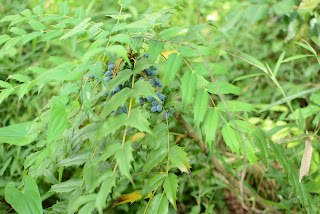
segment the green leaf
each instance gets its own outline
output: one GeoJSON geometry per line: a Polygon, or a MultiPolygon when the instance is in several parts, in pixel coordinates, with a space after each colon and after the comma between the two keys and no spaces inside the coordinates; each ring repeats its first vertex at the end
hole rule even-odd
{"type": "Polygon", "coordinates": [[[176,53],[171,53],[173,54],[170,54],[168,59],[166,63],[165,74],[165,84],[167,84],[170,88],[170,85],[177,73],[180,69],[182,65],[182,60],[181,56],[176,53]]]}
{"type": "Polygon", "coordinates": [[[133,150],[130,142],[126,142],[122,148],[117,152],[115,156],[121,173],[124,177],[125,175],[133,184],[133,181],[130,172],[131,168],[131,162],[134,161],[132,153],[133,150]]]}
{"type": "Polygon", "coordinates": [[[277,63],[276,64],[274,69],[273,70],[273,74],[275,78],[276,76],[281,64],[282,63],[285,56],[285,52],[286,53],[284,50],[278,59],[277,63]]]}
{"type": "Polygon", "coordinates": [[[147,119],[146,112],[142,112],[140,109],[136,108],[135,108],[131,110],[131,112],[130,117],[125,121],[125,125],[135,128],[142,132],[152,133],[149,127],[149,122],[147,119]]]}
{"type": "Polygon", "coordinates": [[[304,0],[300,3],[299,8],[300,9],[312,9],[316,7],[320,2],[320,0],[304,0]]]}
{"type": "Polygon", "coordinates": [[[9,88],[11,89],[6,89],[2,91],[1,90],[0,97],[0,105],[3,101],[4,100],[16,90],[13,88],[9,88]]]}
{"type": "Polygon", "coordinates": [[[57,139],[63,132],[68,126],[67,118],[69,113],[66,106],[69,100],[69,98],[65,96],[58,96],[53,102],[50,115],[48,128],[47,137],[47,142],[50,143],[57,139]]]}
{"type": "Polygon", "coordinates": [[[216,109],[214,108],[212,108],[208,110],[202,127],[203,127],[204,133],[206,137],[206,141],[209,147],[210,152],[212,152],[213,143],[214,143],[216,136],[216,132],[218,128],[220,118],[218,113],[216,109]]]}
{"type": "Polygon", "coordinates": [[[266,74],[268,73],[267,70],[266,66],[261,62],[255,58],[247,54],[243,53],[241,55],[241,59],[242,59],[249,63],[250,64],[251,64],[265,72],[266,74]]]}
{"type": "Polygon", "coordinates": [[[75,13],[75,17],[79,19],[83,19],[86,15],[86,12],[83,7],[77,7],[75,13]]]}
{"type": "Polygon", "coordinates": [[[51,186],[50,192],[63,193],[67,193],[73,191],[81,186],[83,182],[82,179],[71,179],[64,182],[57,184],[51,186]]]}
{"type": "Polygon", "coordinates": [[[39,5],[37,5],[34,9],[33,7],[33,12],[37,15],[42,15],[44,12],[43,8],[39,5]]]}
{"type": "Polygon", "coordinates": [[[11,29],[10,27],[10,32],[11,32],[17,35],[25,35],[28,33],[26,31],[20,28],[16,27],[12,27],[11,29]]]}
{"type": "Polygon", "coordinates": [[[105,136],[106,136],[111,133],[112,133],[120,128],[124,123],[124,121],[127,117],[127,115],[126,114],[122,114],[114,117],[108,118],[106,121],[99,130],[96,135],[96,139],[98,140],[105,136]]]}
{"type": "Polygon", "coordinates": [[[30,143],[37,137],[38,133],[37,129],[39,124],[35,122],[29,122],[25,123],[12,125],[6,127],[0,128],[0,142],[8,143],[14,145],[21,146],[26,145],[30,143]]]}
{"type": "Polygon", "coordinates": [[[194,120],[196,123],[198,128],[200,127],[200,123],[202,122],[208,106],[209,102],[209,96],[206,90],[201,89],[199,90],[198,90],[195,96],[194,103],[193,101],[194,107],[194,120]]]}
{"type": "Polygon", "coordinates": [[[117,76],[108,83],[107,88],[109,92],[114,91],[118,85],[119,86],[120,84],[124,85],[125,82],[129,80],[129,78],[133,75],[132,70],[128,69],[124,69],[126,70],[122,70],[122,71],[117,73],[117,76]]]}
{"type": "Polygon", "coordinates": [[[116,111],[117,109],[125,104],[128,98],[130,93],[130,89],[128,88],[124,88],[119,92],[117,93],[109,100],[108,101],[104,107],[99,117],[99,118],[103,119],[107,117],[113,110],[116,111]]]}
{"type": "Polygon", "coordinates": [[[250,5],[247,7],[246,14],[246,19],[252,24],[257,21],[261,20],[267,17],[268,17],[268,13],[269,7],[267,4],[260,4],[258,5],[250,5]]]}
{"type": "Polygon", "coordinates": [[[139,74],[140,74],[141,71],[147,68],[149,68],[154,65],[154,62],[150,61],[150,59],[147,59],[144,58],[140,59],[140,60],[136,62],[133,72],[134,75],[139,74]]]}
{"type": "Polygon", "coordinates": [[[180,36],[186,35],[186,33],[188,29],[189,28],[183,27],[173,27],[166,29],[160,32],[159,35],[162,38],[166,40],[171,40],[173,38],[180,36]]]}
{"type": "Polygon", "coordinates": [[[194,73],[191,72],[193,71],[187,70],[189,71],[185,72],[182,78],[181,89],[182,96],[182,100],[184,104],[185,109],[191,103],[193,96],[193,95],[195,92],[196,85],[197,81],[196,77],[194,73]]]}
{"type": "Polygon", "coordinates": [[[14,79],[20,82],[27,82],[31,81],[31,78],[30,77],[19,74],[16,74],[8,76],[8,79],[14,79]]]}
{"type": "Polygon", "coordinates": [[[13,38],[7,41],[5,45],[3,46],[2,50],[7,51],[11,48],[18,44],[24,37],[23,36],[19,36],[14,38],[13,38]]]}
{"type": "Polygon", "coordinates": [[[233,82],[249,78],[260,76],[265,76],[269,74],[263,73],[256,73],[254,74],[250,74],[241,76],[233,80],[233,82]]]}
{"type": "Polygon", "coordinates": [[[153,87],[149,83],[148,81],[142,80],[138,80],[134,85],[130,95],[131,98],[145,97],[150,96],[154,97],[158,102],[161,102],[159,98],[156,94],[153,87]]]}
{"type": "Polygon", "coordinates": [[[50,31],[45,33],[41,38],[40,41],[43,42],[49,41],[54,39],[63,35],[63,31],[57,30],[53,30],[55,31],[50,31]]]}
{"type": "Polygon", "coordinates": [[[148,42],[149,46],[149,50],[153,50],[149,53],[149,59],[152,60],[156,60],[158,56],[161,52],[164,46],[164,43],[156,41],[151,40],[151,41],[148,42]]]}
{"type": "Polygon", "coordinates": [[[66,16],[68,15],[70,10],[69,5],[67,1],[66,1],[62,3],[61,3],[59,8],[60,10],[60,14],[66,16]]]}
{"type": "Polygon", "coordinates": [[[29,22],[28,22],[33,29],[39,31],[44,31],[46,28],[46,26],[42,23],[39,21],[31,19],[29,22]]]}
{"type": "Polygon", "coordinates": [[[199,45],[192,45],[193,48],[186,46],[180,46],[178,50],[178,52],[182,55],[180,56],[187,57],[200,57],[199,54],[202,56],[209,55],[215,54],[214,53],[214,51],[210,48],[205,46],[199,45]],[[196,48],[197,50],[197,51],[195,50],[196,48]]]}
{"type": "Polygon", "coordinates": [[[18,19],[21,18],[21,15],[17,14],[15,15],[9,15],[4,17],[0,20],[0,24],[2,22],[13,21],[18,19]]]}
{"type": "Polygon", "coordinates": [[[0,38],[0,45],[1,45],[11,39],[11,37],[9,35],[5,34],[3,35],[1,35],[0,38]]]}
{"type": "MultiPolygon", "coordinates": [[[[228,107],[229,112],[236,112],[243,111],[245,112],[256,111],[254,112],[258,111],[254,108],[253,108],[251,104],[234,100],[235,101],[226,101],[227,109],[228,107]]],[[[225,108],[224,104],[221,101],[217,106],[218,109],[222,111],[226,111],[225,108]]]]}
{"type": "Polygon", "coordinates": [[[227,146],[230,147],[231,151],[239,156],[240,154],[240,150],[242,146],[241,140],[240,139],[236,131],[227,124],[225,124],[222,128],[221,132],[224,140],[227,146]]]}
{"type": "Polygon", "coordinates": [[[79,34],[80,33],[86,32],[84,31],[89,25],[89,23],[88,23],[91,19],[92,18],[87,18],[80,23],[74,28],[72,30],[65,34],[60,38],[60,40],[64,40],[71,37],[79,34]]]}
{"type": "Polygon", "coordinates": [[[111,52],[116,54],[125,59],[128,64],[131,65],[130,61],[127,56],[127,54],[128,52],[126,48],[121,45],[111,45],[113,46],[109,46],[107,49],[107,52],[111,52]]]}
{"type": "Polygon", "coordinates": [[[30,214],[42,214],[43,212],[41,197],[39,191],[38,187],[35,181],[32,177],[28,176],[24,176],[23,181],[24,185],[24,189],[23,192],[19,191],[15,186],[13,182],[6,185],[6,187],[4,192],[5,196],[5,200],[19,213],[30,214]]]}
{"type": "Polygon", "coordinates": [[[159,213],[164,214],[168,214],[168,207],[169,203],[165,196],[163,195],[165,194],[157,194],[151,199],[150,199],[151,201],[146,213],[147,214],[152,214],[159,213]]]}
{"type": "Polygon", "coordinates": [[[294,4],[293,0],[283,0],[274,4],[273,5],[273,9],[276,15],[285,15],[290,16],[291,10],[292,12],[292,7],[294,4]]]}
{"type": "Polygon", "coordinates": [[[169,173],[164,183],[164,191],[166,194],[167,198],[170,202],[176,211],[177,211],[176,201],[176,197],[177,199],[176,193],[178,189],[178,181],[177,176],[173,173],[169,173]]]}
{"type": "Polygon", "coordinates": [[[289,57],[281,62],[283,62],[283,63],[291,61],[298,59],[310,57],[311,57],[315,56],[310,54],[306,54],[304,55],[298,55],[290,57],[289,57]]]}
{"type": "Polygon", "coordinates": [[[13,86],[13,85],[4,81],[0,80],[0,87],[5,88],[12,88],[13,86]]]}
{"type": "Polygon", "coordinates": [[[25,36],[21,42],[22,44],[23,45],[38,37],[42,36],[44,33],[42,32],[35,32],[31,33],[25,36]]]}
{"type": "Polygon", "coordinates": [[[319,106],[320,106],[320,94],[313,93],[310,97],[310,101],[314,103],[319,106]]]}
{"type": "Polygon", "coordinates": [[[162,162],[165,157],[166,157],[168,153],[168,149],[164,147],[159,147],[159,148],[151,152],[148,156],[148,158],[143,167],[143,171],[146,171],[144,172],[149,173],[151,169],[152,169],[158,165],[158,164],[162,162]]]}
{"type": "Polygon", "coordinates": [[[122,8],[126,8],[134,1],[132,0],[119,0],[118,3],[118,4],[122,6],[122,8]]]}
{"type": "MultiPolygon", "coordinates": [[[[227,67],[221,64],[213,63],[208,63],[208,65],[213,74],[222,75],[229,75],[227,67]]],[[[206,66],[203,63],[199,63],[194,66],[194,70],[196,73],[196,74],[207,77],[210,77],[210,72],[208,71],[206,66]]]]}
{"type": "Polygon", "coordinates": [[[160,174],[156,174],[152,177],[144,184],[141,194],[143,198],[145,197],[151,192],[157,189],[161,184],[164,180],[166,177],[166,173],[162,173],[160,174]]]}
{"type": "Polygon", "coordinates": [[[115,35],[110,38],[110,42],[118,42],[120,43],[129,45],[132,49],[133,46],[130,38],[127,34],[117,34],[115,35]]]}
{"type": "Polygon", "coordinates": [[[113,186],[114,187],[116,184],[117,173],[112,173],[112,172],[110,169],[108,172],[108,175],[103,182],[98,193],[95,204],[99,213],[101,214],[103,213],[103,209],[106,207],[106,203],[107,197],[110,193],[113,186]]]}
{"type": "Polygon", "coordinates": [[[93,162],[87,166],[85,167],[89,167],[91,166],[99,163],[106,160],[110,157],[116,154],[121,148],[121,143],[119,142],[115,142],[117,143],[113,143],[107,146],[107,149],[100,155],[98,159],[97,159],[93,162]]]}
{"type": "Polygon", "coordinates": [[[191,175],[190,168],[192,167],[189,165],[189,161],[190,161],[187,157],[187,153],[180,147],[176,145],[172,147],[171,147],[168,155],[169,159],[173,164],[179,168],[181,172],[184,172],[190,175],[191,175]]]}
{"type": "MultiPolygon", "coordinates": [[[[221,94],[233,94],[238,95],[242,94],[242,92],[240,88],[231,84],[227,82],[217,82],[217,85],[221,94]]],[[[206,85],[207,90],[211,93],[214,94],[218,94],[217,92],[217,88],[216,88],[214,83],[210,83],[206,85]]]]}
{"type": "Polygon", "coordinates": [[[57,163],[58,168],[59,167],[63,166],[67,167],[72,166],[79,166],[88,161],[89,161],[90,157],[91,157],[91,153],[85,152],[86,153],[81,153],[77,154],[74,156],[68,157],[64,159],[57,163]]]}
{"type": "Polygon", "coordinates": [[[310,51],[311,52],[315,55],[317,55],[316,51],[311,47],[307,44],[306,44],[299,42],[295,42],[293,43],[297,44],[305,49],[310,51]]]}

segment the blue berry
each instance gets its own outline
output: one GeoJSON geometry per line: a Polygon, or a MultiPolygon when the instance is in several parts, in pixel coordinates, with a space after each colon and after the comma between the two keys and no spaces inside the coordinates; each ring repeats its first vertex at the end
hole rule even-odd
{"type": "Polygon", "coordinates": [[[108,70],[111,71],[115,69],[115,66],[112,64],[111,63],[108,67],[108,70]]]}
{"type": "Polygon", "coordinates": [[[162,87],[162,84],[160,83],[159,82],[158,87],[162,87]]]}
{"type": "Polygon", "coordinates": [[[112,62],[114,61],[109,61],[108,64],[108,66],[115,63],[112,62]]]}
{"type": "Polygon", "coordinates": [[[108,76],[103,80],[106,82],[108,82],[112,79],[110,78],[112,77],[108,76]]]}
{"type": "Polygon", "coordinates": [[[163,115],[164,120],[165,119],[169,118],[169,115],[171,114],[164,112],[163,115]]]}
{"type": "Polygon", "coordinates": [[[154,71],[158,69],[157,68],[156,66],[153,66],[153,69],[154,71]]]}
{"type": "Polygon", "coordinates": [[[150,84],[154,84],[154,82],[151,78],[149,81],[150,84]]]}
{"type": "Polygon", "coordinates": [[[142,103],[145,101],[144,98],[140,97],[139,98],[139,102],[142,103]]]}
{"type": "Polygon", "coordinates": [[[157,85],[161,83],[160,80],[161,79],[155,78],[154,80],[157,85]]]}
{"type": "Polygon", "coordinates": [[[92,74],[90,74],[89,78],[93,79],[94,78],[96,77],[92,74]]]}
{"type": "Polygon", "coordinates": [[[157,75],[156,71],[153,71],[153,76],[156,76],[157,75]]]}
{"type": "Polygon", "coordinates": [[[140,77],[139,80],[144,80],[144,78],[142,77],[140,77]]]}
{"type": "Polygon", "coordinates": [[[148,76],[152,76],[152,73],[151,68],[147,68],[146,70],[145,68],[146,75],[148,76]]]}
{"type": "Polygon", "coordinates": [[[152,105],[155,106],[159,105],[158,104],[158,102],[156,101],[152,101],[152,105]]]}
{"type": "Polygon", "coordinates": [[[160,105],[159,105],[156,107],[158,112],[161,112],[163,107],[160,105]]]}
{"type": "Polygon", "coordinates": [[[97,83],[101,84],[101,82],[99,78],[97,78],[97,83]]]}
{"type": "Polygon", "coordinates": [[[119,115],[123,113],[123,109],[121,107],[118,111],[118,113],[119,115]]]}
{"type": "Polygon", "coordinates": [[[115,113],[114,109],[111,113],[112,118],[113,117],[115,113]]]}
{"type": "Polygon", "coordinates": [[[155,106],[154,105],[151,109],[152,112],[156,112],[157,111],[157,107],[155,106]]]}
{"type": "Polygon", "coordinates": [[[105,101],[103,105],[106,105],[107,103],[107,101],[105,101]]]}
{"type": "Polygon", "coordinates": [[[110,71],[108,71],[104,74],[107,76],[112,76],[112,72],[110,71]]]}
{"type": "Polygon", "coordinates": [[[149,53],[145,53],[144,56],[144,57],[148,58],[149,57],[149,53]]]}
{"type": "Polygon", "coordinates": [[[161,101],[164,101],[166,97],[164,94],[161,94],[159,97],[161,101]]]}
{"type": "Polygon", "coordinates": [[[108,91],[105,91],[105,95],[108,95],[108,91]]]}
{"type": "Polygon", "coordinates": [[[147,101],[150,101],[154,98],[152,96],[148,96],[147,99],[147,101]]]}
{"type": "Polygon", "coordinates": [[[173,108],[169,108],[169,111],[167,111],[171,114],[174,114],[174,109],[173,108]]]}
{"type": "Polygon", "coordinates": [[[156,93],[158,97],[162,94],[160,92],[156,92],[156,93]]]}
{"type": "Polygon", "coordinates": [[[140,56],[137,60],[139,61],[141,58],[140,56]]]}

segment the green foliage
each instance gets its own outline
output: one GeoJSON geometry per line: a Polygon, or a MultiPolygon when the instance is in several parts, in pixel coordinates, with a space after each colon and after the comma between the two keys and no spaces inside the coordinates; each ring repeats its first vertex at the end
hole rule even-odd
{"type": "Polygon", "coordinates": [[[290,0],[274,1],[197,1],[167,2],[164,10],[163,1],[152,3],[154,11],[142,2],[127,0],[110,2],[90,2],[60,1],[60,5],[31,1],[29,6],[17,2],[0,6],[0,11],[5,13],[0,22],[0,119],[0,199],[0,212],[33,213],[203,213],[234,212],[230,203],[237,203],[231,193],[235,191],[243,204],[250,204],[250,212],[285,212],[289,211],[319,213],[319,146],[315,143],[319,136],[319,116],[320,100],[318,80],[319,60],[318,55],[320,43],[318,1],[305,0],[298,2],[290,0]],[[311,142],[312,152],[304,154],[306,141],[311,142]],[[298,176],[299,167],[308,172],[298,176]],[[300,161],[307,157],[309,162],[300,161]]]}

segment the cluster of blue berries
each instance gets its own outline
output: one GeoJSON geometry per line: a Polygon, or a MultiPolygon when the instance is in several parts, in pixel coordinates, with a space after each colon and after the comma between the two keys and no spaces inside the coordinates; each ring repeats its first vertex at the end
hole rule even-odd
{"type": "MultiPolygon", "coordinates": [[[[148,107],[150,107],[151,112],[155,113],[158,112],[158,113],[163,112],[163,118],[166,119],[175,112],[172,107],[167,111],[163,111],[163,107],[165,102],[166,96],[157,91],[156,93],[161,102],[158,102],[154,97],[150,96],[146,98],[140,97],[139,101],[142,107],[146,103],[148,103],[148,107]]],[[[157,78],[157,66],[151,66],[135,76],[136,79],[148,81],[154,88],[158,87],[162,87],[162,84],[159,78],[157,78]]],[[[106,83],[110,82],[116,74],[115,70],[116,66],[111,60],[108,64],[107,71],[104,73],[102,70],[103,78],[106,83]]],[[[130,79],[124,83],[124,85],[121,84],[116,87],[114,91],[111,92],[105,91],[105,95],[110,97],[107,100],[120,91],[124,88],[129,87],[127,88],[132,88],[132,76],[130,79]]],[[[120,108],[111,112],[111,116],[119,115],[123,113],[128,113],[126,107],[120,107],[120,108]]],[[[142,57],[138,58],[138,53],[133,56],[139,61],[142,57]]],[[[146,53],[142,56],[148,58],[150,54],[146,53]]],[[[95,78],[92,73],[89,77],[92,79],[95,78]]],[[[101,83],[98,77],[97,79],[97,83],[101,83]]],[[[104,105],[107,104],[108,101],[104,101],[104,105]]],[[[130,65],[125,63],[125,67],[130,65]]]]}

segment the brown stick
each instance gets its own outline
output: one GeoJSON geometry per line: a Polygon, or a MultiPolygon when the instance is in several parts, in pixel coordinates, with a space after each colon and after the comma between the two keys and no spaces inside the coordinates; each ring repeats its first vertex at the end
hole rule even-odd
{"type": "MultiPolygon", "coordinates": [[[[211,162],[217,171],[225,177],[228,181],[230,185],[234,187],[238,194],[240,194],[240,190],[238,188],[240,184],[240,181],[235,178],[228,173],[220,161],[212,155],[211,158],[211,162]]],[[[185,120],[182,117],[180,113],[176,112],[175,111],[174,115],[178,121],[184,128],[187,132],[188,135],[192,138],[198,140],[196,141],[203,153],[208,154],[209,152],[208,148],[206,147],[204,143],[198,136],[185,120]]],[[[248,197],[255,197],[257,203],[261,206],[265,208],[266,208],[267,212],[274,213],[280,213],[279,211],[275,209],[272,205],[269,204],[264,202],[265,199],[260,196],[253,193],[248,187],[244,186],[244,194],[248,197]]]]}

